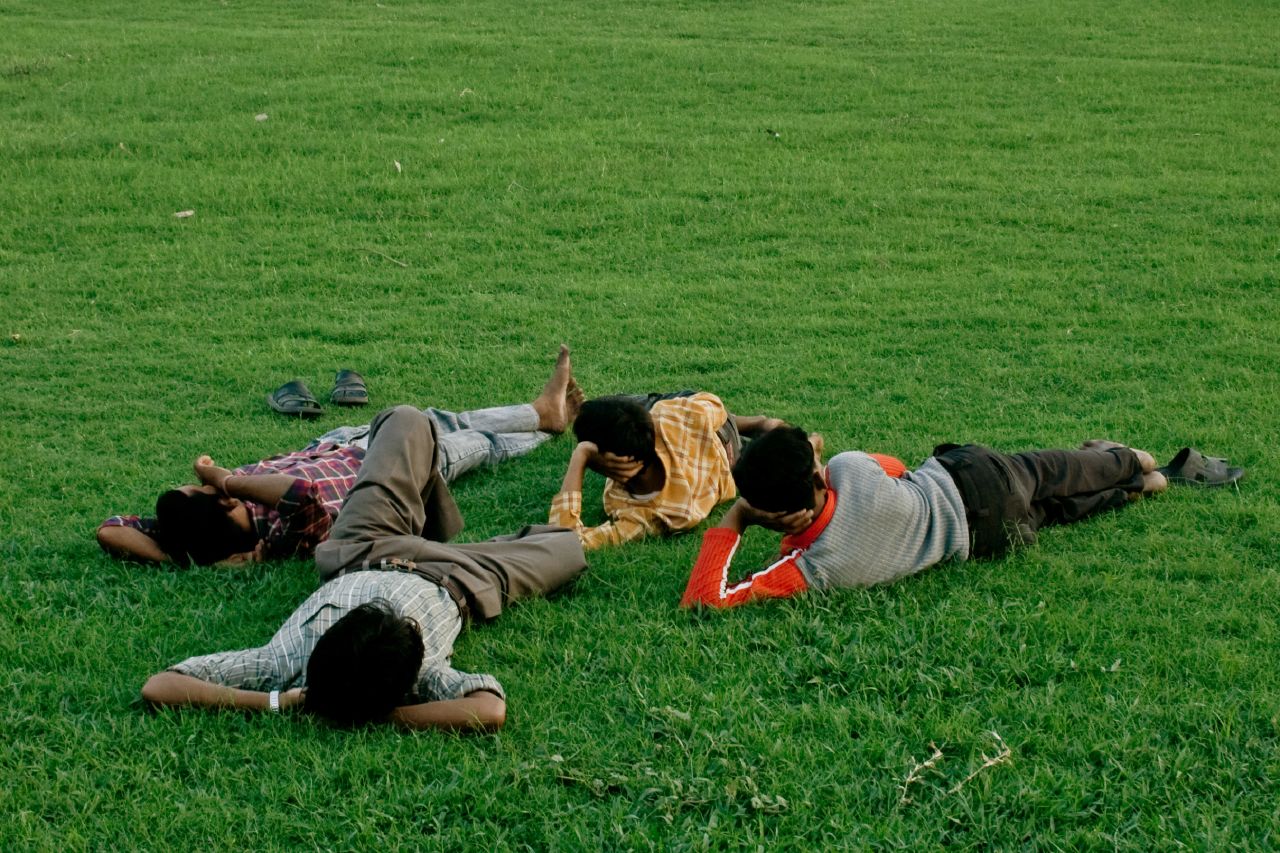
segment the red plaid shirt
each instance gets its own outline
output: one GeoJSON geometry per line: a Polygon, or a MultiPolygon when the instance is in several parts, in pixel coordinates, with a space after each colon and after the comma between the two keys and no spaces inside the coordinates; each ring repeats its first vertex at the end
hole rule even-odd
{"type": "MultiPolygon", "coordinates": [[[[360,447],[341,447],[331,444],[322,445],[277,456],[232,470],[235,475],[286,474],[296,478],[294,483],[274,508],[248,501],[244,502],[259,538],[264,544],[264,558],[310,557],[319,543],[326,539],[339,511],[356,479],[366,452],[360,447]]],[[[133,515],[112,517],[103,522],[102,527],[115,526],[131,527],[153,537],[157,528],[156,519],[133,515]]]]}

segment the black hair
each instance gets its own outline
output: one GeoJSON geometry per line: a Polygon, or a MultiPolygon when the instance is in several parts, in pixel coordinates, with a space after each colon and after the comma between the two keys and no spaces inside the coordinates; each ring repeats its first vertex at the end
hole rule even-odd
{"type": "Polygon", "coordinates": [[[398,614],[386,600],[376,599],[352,609],[327,630],[317,643],[307,663],[305,709],[341,726],[360,726],[385,719],[412,690],[424,656],[424,647],[419,627],[414,621],[398,614]]]}
{"type": "Polygon", "coordinates": [[[237,553],[252,549],[257,543],[256,533],[239,528],[230,517],[226,507],[218,496],[202,492],[186,493],[176,489],[162,493],[156,503],[157,530],[155,536],[158,544],[174,561],[183,564],[209,565],[237,553]]]}
{"type": "Polygon", "coordinates": [[[633,398],[622,396],[612,396],[592,399],[583,404],[574,423],[574,432],[578,440],[594,442],[600,451],[633,458],[647,464],[656,461],[655,436],[652,420],[647,409],[633,398]]]}
{"type": "Polygon", "coordinates": [[[805,431],[799,427],[784,426],[769,431],[747,444],[733,468],[734,479],[741,496],[755,508],[768,512],[791,512],[814,508],[814,479],[815,463],[814,450],[805,431]]]}

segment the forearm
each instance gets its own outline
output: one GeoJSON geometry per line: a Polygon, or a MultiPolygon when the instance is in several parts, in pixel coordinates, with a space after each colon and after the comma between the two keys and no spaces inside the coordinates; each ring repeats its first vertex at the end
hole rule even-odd
{"type": "Polygon", "coordinates": [[[704,535],[703,543],[680,603],[683,608],[697,604],[719,608],[735,607],[757,598],[772,598],[793,596],[807,590],[807,583],[795,562],[794,553],[751,575],[737,584],[729,584],[729,574],[733,557],[742,536],[723,524],[710,529],[704,535]]]}
{"type": "Polygon", "coordinates": [[[575,450],[567,468],[560,489],[560,493],[582,492],[587,462],[587,455],[575,450]]]}
{"type": "Polygon", "coordinates": [[[714,527],[730,531],[740,538],[748,526],[744,513],[741,500],[734,503],[724,514],[721,519],[714,527]]]}
{"type": "Polygon", "coordinates": [[[142,688],[142,697],[153,705],[187,707],[228,708],[263,711],[269,708],[270,693],[246,690],[214,684],[179,672],[165,671],[152,676],[142,688]]]}
{"type": "Polygon", "coordinates": [[[751,416],[734,416],[736,428],[741,435],[752,437],[785,425],[785,421],[779,419],[761,415],[751,416]]]}
{"type": "Polygon", "coordinates": [[[117,558],[154,562],[167,562],[169,557],[152,538],[138,529],[122,526],[104,526],[97,529],[97,540],[104,551],[117,558]]]}
{"type": "Polygon", "coordinates": [[[505,723],[506,705],[503,699],[487,691],[477,691],[458,699],[436,701],[398,707],[392,713],[390,719],[395,725],[409,729],[430,729],[466,732],[480,732],[497,731],[505,723]]]}
{"type": "Polygon", "coordinates": [[[260,504],[274,508],[298,479],[286,474],[261,474],[259,475],[230,475],[222,482],[222,489],[228,496],[260,504]]]}

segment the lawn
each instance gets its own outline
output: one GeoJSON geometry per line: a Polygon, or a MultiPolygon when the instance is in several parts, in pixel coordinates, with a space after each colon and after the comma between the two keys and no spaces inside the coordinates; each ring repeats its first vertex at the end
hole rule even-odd
{"type": "MultiPolygon", "coordinates": [[[[648,2],[93,2],[0,1],[0,369],[0,442],[6,449],[0,504],[0,849],[374,848],[401,849],[1273,849],[1280,844],[1280,487],[1280,62],[1273,2],[648,2]],[[317,433],[401,401],[461,408],[527,400],[541,385],[558,342],[568,342],[587,393],[705,387],[741,414],[774,414],[825,434],[828,448],[881,450],[918,464],[939,441],[981,441],[1010,451],[1110,436],[1166,457],[1189,443],[1249,468],[1238,490],[1180,490],[1068,529],[1002,562],[943,566],[896,585],[704,614],[676,610],[698,534],[600,552],[570,596],[529,603],[462,636],[454,664],[498,676],[509,693],[508,726],[493,737],[337,731],[303,718],[148,712],[136,698],[147,675],[193,654],[260,644],[316,584],[310,564],[176,571],[113,562],[97,549],[92,531],[109,514],[143,511],[204,452],[233,465],[301,446],[317,433]],[[270,413],[263,395],[295,376],[323,394],[341,366],[367,376],[375,406],[302,424],[270,413]]],[[[544,519],[573,445],[565,438],[454,489],[474,541],[544,519]]],[[[766,561],[776,542],[756,530],[738,561],[766,561]]],[[[585,505],[598,514],[600,481],[591,481],[585,505]]]]}

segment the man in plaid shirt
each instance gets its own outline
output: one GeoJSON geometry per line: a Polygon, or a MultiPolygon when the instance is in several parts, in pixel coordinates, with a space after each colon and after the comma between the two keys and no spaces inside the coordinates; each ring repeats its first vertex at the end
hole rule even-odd
{"type": "MultiPolygon", "coordinates": [[[[306,448],[231,470],[217,466],[209,456],[201,456],[193,466],[200,484],[178,487],[159,496],[156,517],[114,516],[103,522],[96,535],[100,544],[109,554],[127,559],[158,562],[173,561],[206,564],[311,556],[319,543],[325,540],[359,473],[365,457],[369,431],[367,426],[338,428],[318,438],[306,448]]],[[[540,395],[530,403],[459,413],[430,408],[421,412],[434,425],[438,436],[440,473],[446,483],[483,464],[495,464],[527,453],[571,424],[583,397],[572,377],[568,347],[562,347],[553,372],[540,395]]]]}
{"type": "Polygon", "coordinates": [[[325,583],[296,610],[264,646],[190,657],[151,677],[142,688],[143,698],[154,705],[272,711],[298,708],[347,726],[386,722],[410,729],[495,730],[505,723],[506,694],[493,675],[463,672],[452,666],[453,644],[466,620],[490,621],[516,601],[561,589],[587,568],[582,548],[572,530],[535,525],[483,542],[451,544],[449,540],[462,529],[463,519],[441,475],[440,447],[434,422],[412,407],[402,406],[382,412],[371,424],[367,457],[327,540],[316,548],[316,567],[325,583]]]}
{"type": "Polygon", "coordinates": [[[549,523],[576,531],[586,550],[619,544],[649,535],[666,535],[695,528],[719,503],[732,499],[736,493],[730,470],[746,436],[754,437],[782,425],[782,421],[764,416],[737,416],[728,412],[720,399],[711,393],[686,391],[666,395],[601,397],[584,403],[574,427],[579,442],[569,464],[559,493],[550,507],[549,523]],[[588,527],[581,518],[583,479],[588,467],[609,479],[602,494],[607,522],[588,527]]]}

